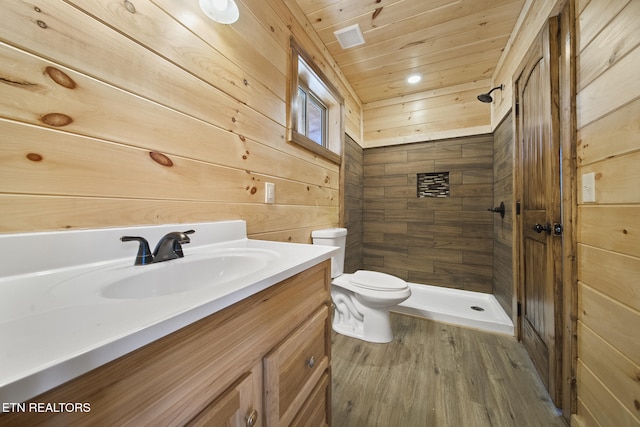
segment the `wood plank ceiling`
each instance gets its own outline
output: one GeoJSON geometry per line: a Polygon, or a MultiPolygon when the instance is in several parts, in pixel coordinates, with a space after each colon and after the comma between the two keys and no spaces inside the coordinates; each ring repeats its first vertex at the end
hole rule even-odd
{"type": "Polygon", "coordinates": [[[372,102],[441,88],[490,79],[508,40],[525,0],[295,0],[305,14],[364,104],[372,102]],[[342,49],[333,32],[358,23],[366,43],[347,49],[342,49]],[[422,74],[422,80],[412,86],[406,82],[407,77],[415,73],[422,74]]]}

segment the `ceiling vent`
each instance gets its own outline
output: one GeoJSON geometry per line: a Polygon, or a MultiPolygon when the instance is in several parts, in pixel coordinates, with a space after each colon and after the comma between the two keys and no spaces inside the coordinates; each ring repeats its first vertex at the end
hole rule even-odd
{"type": "Polygon", "coordinates": [[[359,24],[355,24],[345,28],[333,32],[342,48],[346,49],[366,43],[365,42],[363,35],[360,29],[359,24]]]}

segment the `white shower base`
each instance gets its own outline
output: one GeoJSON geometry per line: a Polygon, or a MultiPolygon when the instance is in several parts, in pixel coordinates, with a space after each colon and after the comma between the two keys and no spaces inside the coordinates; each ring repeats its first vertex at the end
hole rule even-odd
{"type": "Polygon", "coordinates": [[[417,316],[436,321],[492,332],[514,336],[514,327],[512,322],[493,295],[482,293],[421,284],[409,283],[412,294],[407,300],[391,309],[394,312],[417,316]]]}

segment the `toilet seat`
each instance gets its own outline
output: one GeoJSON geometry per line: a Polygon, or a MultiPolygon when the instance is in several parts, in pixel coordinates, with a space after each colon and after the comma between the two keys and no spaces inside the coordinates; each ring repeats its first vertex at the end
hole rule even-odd
{"type": "Polygon", "coordinates": [[[357,270],[350,278],[350,283],[356,287],[370,290],[381,291],[397,291],[409,288],[406,282],[398,277],[383,273],[365,270],[357,270]]]}

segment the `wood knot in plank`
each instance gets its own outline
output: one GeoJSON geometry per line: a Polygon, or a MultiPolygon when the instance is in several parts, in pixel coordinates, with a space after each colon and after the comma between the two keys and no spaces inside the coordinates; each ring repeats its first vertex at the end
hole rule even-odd
{"type": "Polygon", "coordinates": [[[136,9],[134,4],[130,1],[129,0],[125,0],[124,3],[125,9],[129,12],[133,14],[137,13],[136,12],[136,9]]]}
{"type": "Polygon", "coordinates": [[[64,87],[69,89],[73,89],[77,86],[74,80],[65,73],[57,68],[49,66],[45,67],[45,73],[56,83],[64,87]]]}
{"type": "Polygon", "coordinates": [[[41,117],[41,121],[46,124],[55,127],[62,127],[68,125],[74,121],[70,116],[60,113],[50,113],[41,117]]]}
{"type": "Polygon", "coordinates": [[[375,20],[379,15],[382,11],[383,7],[378,7],[380,8],[376,8],[372,16],[372,20],[375,20]]]}
{"type": "Polygon", "coordinates": [[[26,156],[27,159],[34,162],[39,162],[43,160],[43,156],[37,153],[28,153],[26,156]]]}
{"type": "Polygon", "coordinates": [[[148,153],[152,160],[161,165],[166,167],[170,167],[174,166],[172,161],[169,157],[164,154],[159,152],[152,151],[148,153]]]}

